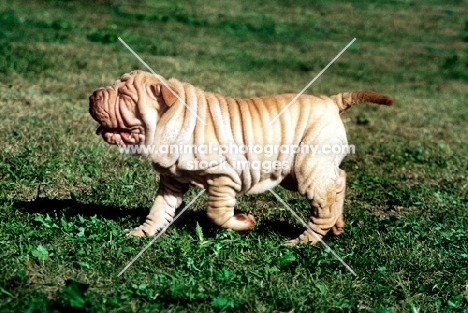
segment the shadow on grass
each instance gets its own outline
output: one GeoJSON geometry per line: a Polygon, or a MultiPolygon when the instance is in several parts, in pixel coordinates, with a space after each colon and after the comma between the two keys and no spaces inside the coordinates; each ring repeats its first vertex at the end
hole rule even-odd
{"type": "MultiPolygon", "coordinates": [[[[81,203],[73,199],[60,199],[38,198],[31,201],[21,201],[14,203],[13,207],[18,210],[23,212],[45,214],[70,217],[79,215],[84,216],[96,216],[112,220],[130,219],[135,221],[135,226],[139,225],[144,222],[146,216],[150,209],[141,207],[131,209],[120,207],[104,205],[81,203]]],[[[195,211],[187,210],[171,225],[177,228],[187,227],[190,229],[195,229],[197,223],[202,227],[204,234],[207,238],[213,238],[222,229],[213,225],[207,217],[205,211],[195,211]]],[[[292,225],[285,221],[262,220],[253,230],[261,236],[272,232],[277,233],[287,238],[297,238],[304,230],[304,228],[292,225]]],[[[183,203],[176,211],[176,216],[185,207],[185,203],[183,203]]]]}
{"type": "Polygon", "coordinates": [[[267,234],[273,232],[278,233],[283,236],[288,240],[297,238],[301,234],[304,232],[305,228],[292,225],[285,221],[266,221],[259,225],[257,231],[261,234],[267,234]]]}
{"type": "Polygon", "coordinates": [[[78,215],[87,216],[97,216],[109,219],[116,220],[125,217],[131,217],[140,218],[144,217],[147,212],[147,208],[128,209],[119,207],[102,205],[81,203],[71,199],[60,199],[36,198],[35,200],[29,201],[21,201],[14,203],[13,207],[24,212],[44,214],[53,214],[69,216],[74,216],[78,215]]]}
{"type": "MultiPolygon", "coordinates": [[[[217,233],[223,230],[209,221],[205,211],[186,211],[174,224],[175,227],[180,228],[187,226],[191,229],[195,229],[197,222],[203,230],[203,233],[206,238],[214,238],[217,233]]],[[[292,225],[285,221],[267,220],[261,220],[261,222],[257,221],[256,225],[253,231],[260,236],[266,236],[270,233],[277,233],[287,238],[294,239],[304,232],[305,228],[292,225]]],[[[249,233],[247,231],[240,233],[249,233]]],[[[183,208],[182,204],[181,208],[183,208]]]]}
{"type": "MultiPolygon", "coordinates": [[[[48,214],[54,216],[62,216],[71,217],[79,215],[86,217],[97,216],[101,218],[118,221],[124,219],[134,220],[135,227],[142,224],[145,220],[150,208],[149,207],[127,208],[108,205],[104,205],[84,203],[79,202],[73,199],[59,199],[37,198],[30,201],[18,201],[13,204],[13,208],[22,212],[44,214],[48,214]]],[[[197,222],[204,228],[208,228],[213,226],[208,220],[204,211],[193,211],[187,210],[172,224],[177,228],[181,228],[187,225],[191,228],[195,228],[197,222]]],[[[186,204],[184,202],[176,211],[176,215],[180,213],[186,204]]]]}

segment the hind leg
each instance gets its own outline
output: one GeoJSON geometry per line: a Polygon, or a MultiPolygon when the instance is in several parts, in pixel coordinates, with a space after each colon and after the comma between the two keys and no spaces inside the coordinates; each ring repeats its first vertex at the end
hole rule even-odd
{"type": "Polygon", "coordinates": [[[339,175],[335,182],[331,182],[325,185],[321,186],[321,188],[313,193],[307,193],[310,197],[308,196],[312,209],[310,218],[308,225],[313,231],[313,233],[307,230],[296,239],[288,242],[289,245],[294,245],[300,242],[310,242],[314,244],[319,241],[331,230],[334,235],[340,235],[344,226],[343,208],[346,180],[346,174],[344,170],[339,170],[339,175]]]}
{"type": "Polygon", "coordinates": [[[345,196],[346,182],[346,171],[339,169],[339,176],[336,183],[336,197],[333,209],[339,217],[338,218],[335,224],[331,229],[333,234],[337,236],[341,234],[345,225],[343,214],[343,208],[345,196]]]}

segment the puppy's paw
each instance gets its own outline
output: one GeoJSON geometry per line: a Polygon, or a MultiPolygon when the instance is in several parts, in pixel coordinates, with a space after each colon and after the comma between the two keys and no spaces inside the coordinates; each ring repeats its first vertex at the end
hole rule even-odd
{"type": "Polygon", "coordinates": [[[298,238],[291,240],[287,241],[283,244],[286,246],[292,247],[298,245],[296,244],[305,243],[309,243],[313,245],[314,245],[323,239],[323,235],[314,231],[313,233],[309,230],[305,230],[298,238]]]}
{"type": "Polygon", "coordinates": [[[300,242],[298,238],[295,239],[286,241],[283,245],[285,246],[292,247],[296,246],[299,242],[300,242]]]}
{"type": "Polygon", "coordinates": [[[304,243],[308,243],[315,244],[322,240],[322,238],[323,236],[315,232],[312,233],[311,231],[307,230],[304,233],[299,236],[297,240],[302,242],[304,243]]]}
{"type": "Polygon", "coordinates": [[[239,231],[243,231],[250,230],[254,227],[255,223],[255,219],[253,215],[250,215],[252,214],[246,215],[241,213],[237,213],[228,221],[230,226],[229,228],[231,228],[234,230],[239,231]]]}
{"type": "Polygon", "coordinates": [[[345,224],[344,219],[342,214],[337,220],[335,225],[331,228],[331,230],[334,236],[338,236],[342,233],[345,226],[345,224]]]}
{"type": "Polygon", "coordinates": [[[234,219],[238,221],[239,223],[243,223],[245,228],[250,230],[251,229],[254,227],[255,223],[255,218],[254,216],[250,214],[246,215],[241,213],[238,213],[234,215],[234,219]]]}
{"type": "Polygon", "coordinates": [[[311,234],[311,231],[307,230],[297,238],[292,240],[290,240],[285,242],[284,245],[291,247],[295,246],[300,243],[309,243],[313,245],[317,243],[322,240],[323,236],[323,235],[320,234],[315,232],[311,234]]]}
{"type": "Polygon", "coordinates": [[[156,232],[157,231],[153,229],[147,225],[144,224],[138,227],[126,234],[126,237],[140,237],[153,236],[156,232]]]}

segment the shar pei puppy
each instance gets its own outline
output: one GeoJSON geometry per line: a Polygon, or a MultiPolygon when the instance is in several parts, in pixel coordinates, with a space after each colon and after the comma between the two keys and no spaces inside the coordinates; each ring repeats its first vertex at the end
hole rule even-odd
{"type": "Polygon", "coordinates": [[[253,216],[235,212],[236,196],[244,193],[253,194],[263,192],[279,184],[288,189],[297,191],[308,199],[311,207],[309,225],[315,234],[307,230],[290,244],[301,242],[316,242],[330,231],[338,236],[344,227],[343,210],[346,180],[345,172],[338,168],[347,151],[330,147],[347,147],[347,137],[340,115],[351,106],[363,102],[392,105],[393,99],[368,91],[341,93],[330,97],[305,95],[285,94],[246,99],[231,98],[205,91],[190,84],[171,79],[167,81],[162,77],[141,71],[134,71],[124,75],[111,86],[96,89],[89,99],[89,113],[100,125],[96,131],[106,142],[121,146],[150,159],[155,170],[160,173],[160,183],[156,198],[145,222],[129,234],[137,236],[152,236],[173,220],[176,208],[181,205],[184,194],[192,184],[208,191],[207,217],[216,225],[238,231],[249,230],[254,227],[255,220],[253,216]]]}

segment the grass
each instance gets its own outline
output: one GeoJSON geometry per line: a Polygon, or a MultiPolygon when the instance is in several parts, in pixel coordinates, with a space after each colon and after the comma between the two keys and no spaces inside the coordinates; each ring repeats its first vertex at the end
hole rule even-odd
{"type": "MultiPolygon", "coordinates": [[[[136,5],[124,0],[117,6],[108,1],[19,1],[0,3],[0,111],[3,148],[0,152],[0,311],[151,312],[356,312],[466,312],[468,305],[468,186],[466,182],[467,159],[468,81],[467,9],[463,1],[403,1],[342,3],[338,1],[240,1],[227,3],[212,1],[143,1],[136,5]],[[271,194],[239,196],[238,209],[255,214],[259,223],[250,233],[238,233],[212,228],[204,217],[205,195],[120,278],[115,275],[152,239],[123,238],[124,230],[136,226],[152,204],[159,179],[146,161],[122,155],[93,135],[96,125],[89,115],[87,97],[96,87],[112,84],[122,73],[144,67],[116,40],[120,36],[157,72],[227,95],[243,97],[299,91],[354,37],[358,39],[307,91],[312,94],[333,94],[348,90],[370,89],[392,96],[397,101],[394,109],[361,104],[342,116],[351,142],[358,150],[341,164],[348,174],[345,233],[327,243],[360,275],[355,279],[321,246],[286,247],[281,244],[302,230],[300,226],[271,194]]],[[[302,216],[307,216],[308,206],[303,199],[278,187],[274,189],[302,216]]],[[[192,188],[186,196],[187,202],[199,192],[192,188]]]]}

